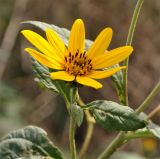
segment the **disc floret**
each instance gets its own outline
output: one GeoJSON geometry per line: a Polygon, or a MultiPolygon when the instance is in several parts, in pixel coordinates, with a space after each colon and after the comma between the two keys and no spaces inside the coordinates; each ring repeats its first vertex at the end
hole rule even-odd
{"type": "Polygon", "coordinates": [[[73,54],[70,51],[68,55],[69,56],[65,56],[64,65],[64,70],[70,74],[71,75],[77,76],[77,75],[81,76],[89,74],[92,70],[93,66],[92,65],[92,61],[91,59],[87,57],[86,51],[85,51],[81,53],[77,48],[77,52],[73,54]]]}

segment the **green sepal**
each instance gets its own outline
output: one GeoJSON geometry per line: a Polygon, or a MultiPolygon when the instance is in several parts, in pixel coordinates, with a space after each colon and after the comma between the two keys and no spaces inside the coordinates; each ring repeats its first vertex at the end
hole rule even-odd
{"type": "Polygon", "coordinates": [[[83,121],[84,115],[83,109],[78,105],[75,103],[73,105],[72,103],[69,109],[69,112],[73,119],[74,120],[76,121],[77,126],[79,126],[80,127],[83,121]]]}
{"type": "Polygon", "coordinates": [[[133,109],[129,108],[131,107],[121,105],[115,102],[102,100],[96,100],[98,101],[94,101],[86,105],[84,108],[91,110],[97,123],[98,123],[104,128],[111,131],[134,131],[138,129],[140,129],[146,126],[147,124],[147,120],[146,122],[143,118],[142,120],[138,115],[137,116],[133,109]]]}
{"type": "MultiPolygon", "coordinates": [[[[121,70],[111,76],[111,78],[115,86],[117,93],[118,96],[120,101],[122,104],[125,103],[125,98],[124,100],[125,94],[124,89],[123,74],[123,70],[121,70]]],[[[117,64],[113,66],[111,67],[114,68],[115,68],[120,66],[121,65],[117,64]]]]}

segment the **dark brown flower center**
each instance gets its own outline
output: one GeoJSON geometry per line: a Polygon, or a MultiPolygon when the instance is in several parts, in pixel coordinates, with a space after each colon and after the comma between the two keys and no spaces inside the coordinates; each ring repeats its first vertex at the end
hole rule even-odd
{"type": "Polygon", "coordinates": [[[80,53],[78,49],[77,52],[74,54],[73,55],[70,51],[67,57],[66,55],[65,58],[64,70],[68,72],[69,74],[77,76],[77,75],[81,76],[83,75],[87,75],[92,69],[92,65],[91,61],[92,63],[91,59],[88,58],[86,52],[80,53]]]}

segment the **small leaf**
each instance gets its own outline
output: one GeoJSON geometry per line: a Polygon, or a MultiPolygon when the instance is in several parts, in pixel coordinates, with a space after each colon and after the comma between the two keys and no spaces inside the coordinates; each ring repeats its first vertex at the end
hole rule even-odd
{"type": "MultiPolygon", "coordinates": [[[[124,86],[123,79],[123,70],[121,70],[111,76],[111,78],[113,82],[115,85],[116,90],[120,101],[121,103],[125,103],[125,99],[124,98],[125,94],[123,84],[124,86]]],[[[113,68],[119,67],[119,64],[117,64],[113,66],[111,67],[113,68]]]]}
{"type": "Polygon", "coordinates": [[[111,130],[116,130],[129,131],[133,131],[142,128],[146,126],[146,121],[137,116],[133,109],[129,108],[131,107],[124,106],[114,102],[110,101],[98,100],[99,101],[94,101],[88,104],[87,104],[86,108],[90,109],[93,113],[95,119],[100,125],[106,129],[111,130]]]}
{"type": "Polygon", "coordinates": [[[156,124],[150,121],[149,120],[149,124],[147,126],[148,131],[152,133],[153,135],[159,139],[160,139],[160,126],[159,126],[156,124]]]}
{"type": "Polygon", "coordinates": [[[71,116],[72,116],[73,120],[75,120],[77,124],[77,126],[80,126],[81,125],[83,121],[84,113],[82,108],[76,104],[71,104],[69,111],[71,116]]]}
{"type": "MultiPolygon", "coordinates": [[[[160,126],[156,124],[150,120],[148,122],[148,126],[147,124],[146,128],[140,129],[137,131],[136,132],[136,133],[140,133],[143,132],[147,134],[147,133],[159,139],[160,139],[160,126]]],[[[145,113],[141,112],[140,115],[141,118],[147,120],[147,115],[145,113]]]]}
{"type": "Polygon", "coordinates": [[[7,156],[10,156],[11,158],[24,157],[34,154],[45,156],[49,156],[58,159],[62,159],[62,157],[61,153],[57,147],[48,139],[47,134],[43,129],[33,126],[29,126],[22,129],[16,130],[10,133],[3,138],[2,139],[0,142],[0,159],[2,155],[4,159],[8,159],[7,156]],[[12,156],[16,156],[17,157],[12,157],[12,156]]]}

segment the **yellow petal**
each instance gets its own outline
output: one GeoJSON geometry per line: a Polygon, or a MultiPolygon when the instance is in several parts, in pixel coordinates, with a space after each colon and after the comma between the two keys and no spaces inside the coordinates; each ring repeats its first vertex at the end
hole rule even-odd
{"type": "Polygon", "coordinates": [[[46,35],[49,43],[54,49],[55,47],[55,49],[59,55],[63,58],[64,58],[64,54],[67,50],[65,44],[64,43],[60,38],[56,32],[51,29],[47,29],[46,31],[46,35]]]}
{"type": "Polygon", "coordinates": [[[71,30],[70,34],[69,41],[68,51],[72,53],[73,54],[75,54],[77,51],[78,49],[80,53],[84,52],[84,48],[85,36],[85,30],[83,21],[81,19],[77,19],[74,23],[71,30]]]}
{"type": "Polygon", "coordinates": [[[64,71],[59,71],[57,72],[53,72],[50,74],[51,78],[55,80],[55,79],[67,81],[72,81],[76,78],[75,77],[74,75],[71,75],[64,71]]]}
{"type": "Polygon", "coordinates": [[[62,65],[60,63],[53,59],[35,50],[30,48],[26,48],[25,51],[26,51],[34,58],[39,62],[44,65],[50,68],[57,69],[59,70],[62,69],[62,65]]]}
{"type": "Polygon", "coordinates": [[[108,77],[112,75],[122,69],[125,69],[127,67],[123,66],[122,67],[118,67],[116,68],[103,71],[94,71],[87,75],[88,77],[96,79],[100,79],[108,77]]]}
{"type": "Polygon", "coordinates": [[[99,69],[108,67],[116,64],[124,60],[125,59],[132,53],[133,49],[131,46],[123,46],[125,47],[120,47],[110,51],[101,55],[96,57],[92,60],[94,70],[95,69],[99,69]]]}
{"type": "Polygon", "coordinates": [[[89,50],[88,51],[87,55],[91,58],[95,57],[95,56],[103,54],[108,47],[111,41],[112,37],[112,29],[110,28],[105,28],[105,29],[101,31],[101,32],[98,36],[94,42],[91,46],[89,50]]]}
{"type": "Polygon", "coordinates": [[[61,61],[62,60],[55,49],[42,37],[38,34],[30,30],[24,30],[22,31],[21,31],[24,36],[26,37],[29,42],[30,42],[38,49],[43,53],[50,57],[51,57],[59,61],[61,61]]]}
{"type": "Polygon", "coordinates": [[[85,76],[77,76],[76,79],[77,82],[83,85],[84,85],[95,88],[96,89],[102,88],[102,84],[93,79],[90,78],[85,76]]]}

